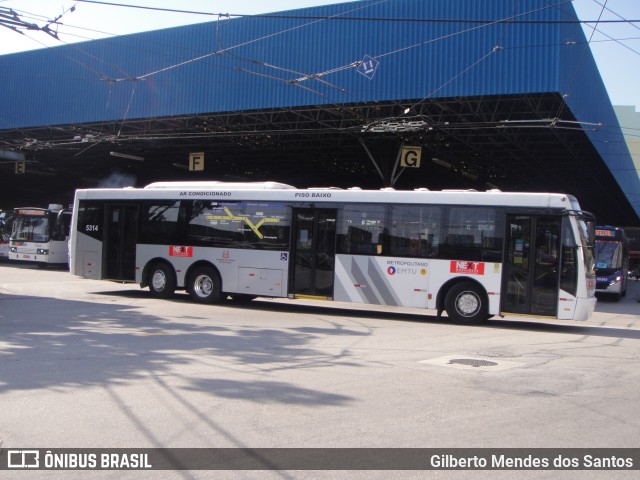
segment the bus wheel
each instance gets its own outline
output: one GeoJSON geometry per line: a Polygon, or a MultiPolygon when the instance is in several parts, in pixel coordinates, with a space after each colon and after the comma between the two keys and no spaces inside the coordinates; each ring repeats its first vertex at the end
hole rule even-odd
{"type": "Polygon", "coordinates": [[[455,285],[448,291],[445,300],[445,309],[449,317],[456,323],[473,324],[477,324],[485,321],[488,317],[488,307],[486,297],[482,289],[478,286],[469,282],[464,282],[455,285]]]}
{"type": "Polygon", "coordinates": [[[222,298],[221,283],[217,274],[212,268],[206,267],[199,267],[191,273],[188,288],[189,293],[192,299],[197,302],[210,304],[222,302],[222,298]]]}
{"type": "Polygon", "coordinates": [[[176,280],[173,268],[165,263],[156,263],[150,268],[148,282],[150,291],[153,296],[159,298],[169,298],[174,294],[176,287],[176,280]]]}

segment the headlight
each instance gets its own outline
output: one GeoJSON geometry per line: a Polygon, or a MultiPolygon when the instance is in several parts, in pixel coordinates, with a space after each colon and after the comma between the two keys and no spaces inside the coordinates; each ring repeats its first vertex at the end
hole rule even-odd
{"type": "Polygon", "coordinates": [[[49,254],[49,250],[45,249],[37,249],[37,254],[40,255],[47,255],[49,254]]]}
{"type": "Polygon", "coordinates": [[[17,253],[17,247],[10,247],[10,252],[13,253],[17,253]]]}
{"type": "Polygon", "coordinates": [[[613,285],[614,285],[622,280],[622,277],[620,276],[618,276],[616,277],[610,281],[610,286],[613,285]]]}

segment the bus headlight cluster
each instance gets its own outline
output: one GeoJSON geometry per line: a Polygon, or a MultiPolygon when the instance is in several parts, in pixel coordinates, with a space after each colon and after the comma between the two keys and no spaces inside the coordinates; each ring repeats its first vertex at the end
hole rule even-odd
{"type": "Polygon", "coordinates": [[[610,286],[614,285],[622,280],[622,277],[620,276],[616,276],[615,278],[610,281],[610,286]]]}
{"type": "Polygon", "coordinates": [[[10,247],[10,252],[13,253],[17,253],[17,247],[10,247]]]}
{"type": "Polygon", "coordinates": [[[40,255],[47,255],[49,254],[49,250],[47,249],[37,249],[37,254],[40,255]]]}

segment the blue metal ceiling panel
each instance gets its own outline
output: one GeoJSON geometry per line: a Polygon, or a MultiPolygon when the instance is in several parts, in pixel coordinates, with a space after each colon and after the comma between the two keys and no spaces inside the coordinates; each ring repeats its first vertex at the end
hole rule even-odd
{"type": "Polygon", "coordinates": [[[462,21],[469,18],[481,20],[516,18],[530,20],[556,19],[560,13],[557,8],[544,8],[546,0],[523,2],[518,13],[512,3],[499,0],[430,0],[393,0],[356,2],[292,11],[293,18],[248,17],[144,33],[0,57],[0,67],[4,73],[2,102],[15,116],[1,119],[0,128],[212,112],[408,98],[447,97],[557,91],[558,49],[535,47],[558,37],[559,26],[552,24],[462,21]],[[367,54],[380,62],[372,80],[358,73],[355,67],[367,54]]]}
{"type": "Polygon", "coordinates": [[[639,178],[627,174],[633,163],[622,138],[617,120],[580,26],[557,21],[577,18],[569,1],[530,0],[525,2],[506,2],[502,0],[367,0],[292,11],[281,15],[230,19],[15,54],[0,56],[0,130],[30,127],[232,111],[394,100],[553,92],[566,97],[567,106],[579,121],[604,124],[586,131],[628,197],[640,216],[639,178]],[[357,70],[366,54],[379,62],[376,72],[369,78],[357,70]]]}

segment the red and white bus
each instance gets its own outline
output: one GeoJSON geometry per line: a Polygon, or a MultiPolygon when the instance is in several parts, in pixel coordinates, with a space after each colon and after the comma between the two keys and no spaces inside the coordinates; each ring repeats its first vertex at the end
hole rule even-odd
{"type": "Polygon", "coordinates": [[[410,191],[319,188],[301,189],[279,183],[161,182],[142,188],[76,190],[71,236],[71,273],[87,278],[139,283],[161,299],[172,296],[176,289],[185,289],[195,302],[214,303],[230,299],[247,300],[257,296],[318,299],[438,310],[457,322],[476,323],[495,315],[516,314],[562,319],[587,320],[595,308],[595,276],[592,246],[594,226],[571,195],[550,193],[507,193],[499,191],[410,191]]]}

